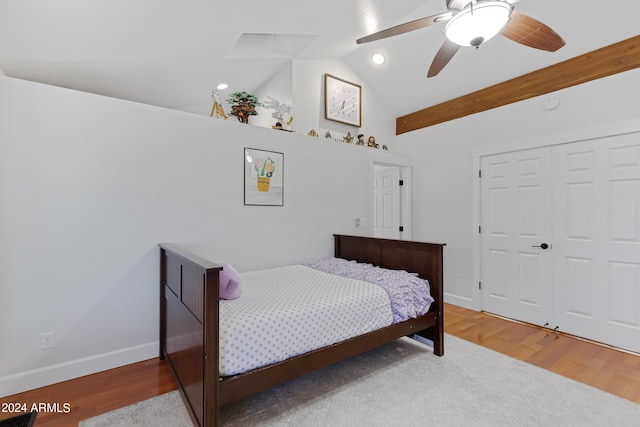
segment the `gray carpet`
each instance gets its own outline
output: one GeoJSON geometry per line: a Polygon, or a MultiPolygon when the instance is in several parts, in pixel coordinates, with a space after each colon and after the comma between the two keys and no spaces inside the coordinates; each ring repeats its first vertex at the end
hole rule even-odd
{"type": "MultiPolygon", "coordinates": [[[[640,405],[451,336],[445,335],[445,357],[439,359],[424,345],[408,339],[403,339],[333,366],[321,370],[223,408],[220,419],[223,426],[386,426],[510,426],[640,426],[640,405]]],[[[192,426],[178,392],[173,392],[81,422],[79,427],[129,427],[138,426],[171,427],[192,426]]]]}

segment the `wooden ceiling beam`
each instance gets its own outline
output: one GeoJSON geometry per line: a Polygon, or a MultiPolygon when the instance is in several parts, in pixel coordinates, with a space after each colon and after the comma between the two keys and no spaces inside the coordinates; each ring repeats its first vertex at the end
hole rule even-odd
{"type": "Polygon", "coordinates": [[[640,67],[640,35],[628,39],[553,65],[442,103],[401,117],[396,118],[396,135],[416,130],[527,99],[563,89],[640,67]]]}

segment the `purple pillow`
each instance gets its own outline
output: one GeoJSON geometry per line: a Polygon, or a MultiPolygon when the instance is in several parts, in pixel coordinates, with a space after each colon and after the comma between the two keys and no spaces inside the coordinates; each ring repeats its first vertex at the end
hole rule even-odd
{"type": "Polygon", "coordinates": [[[219,292],[219,297],[226,300],[235,299],[240,297],[242,293],[242,286],[238,272],[226,262],[219,262],[218,264],[222,266],[223,270],[219,274],[219,283],[220,287],[219,292]]]}

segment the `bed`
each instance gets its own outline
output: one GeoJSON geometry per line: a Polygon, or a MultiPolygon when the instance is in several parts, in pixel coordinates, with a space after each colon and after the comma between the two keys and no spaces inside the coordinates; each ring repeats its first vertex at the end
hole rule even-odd
{"type": "Polygon", "coordinates": [[[271,364],[233,375],[220,375],[220,324],[219,276],[222,269],[220,265],[192,254],[173,244],[160,244],[160,357],[167,360],[175,376],[194,424],[203,427],[218,427],[218,411],[220,407],[289,380],[369,350],[404,336],[418,335],[432,341],[435,355],[443,356],[443,244],[427,243],[342,235],[334,235],[334,254],[336,258],[370,264],[393,270],[405,270],[429,281],[430,291],[434,301],[426,314],[397,323],[271,364]]]}

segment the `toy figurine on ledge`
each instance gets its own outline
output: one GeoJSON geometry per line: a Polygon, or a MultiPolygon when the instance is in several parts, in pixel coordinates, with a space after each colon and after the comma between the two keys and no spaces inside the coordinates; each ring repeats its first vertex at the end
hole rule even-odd
{"type": "Polygon", "coordinates": [[[213,117],[214,113],[216,114],[216,118],[222,117],[226,120],[228,117],[225,113],[223,108],[220,102],[219,94],[215,88],[212,92],[212,97],[214,101],[210,115],[210,117],[213,117]]]}
{"type": "Polygon", "coordinates": [[[292,114],[294,109],[294,107],[288,104],[281,103],[273,97],[267,96],[268,100],[264,103],[264,107],[268,109],[273,109],[272,117],[276,120],[276,124],[271,128],[278,130],[283,130],[292,132],[291,125],[294,118],[292,114]],[[285,124],[285,116],[289,116],[288,120],[285,124]]]}
{"type": "Polygon", "coordinates": [[[230,114],[236,117],[238,121],[245,124],[249,124],[249,117],[257,115],[256,106],[264,106],[255,95],[242,91],[244,92],[238,92],[232,93],[227,101],[231,106],[231,110],[230,114]]]}
{"type": "Polygon", "coordinates": [[[352,136],[350,132],[348,132],[346,136],[343,138],[344,142],[349,143],[349,144],[352,143],[354,138],[352,136]]]}

